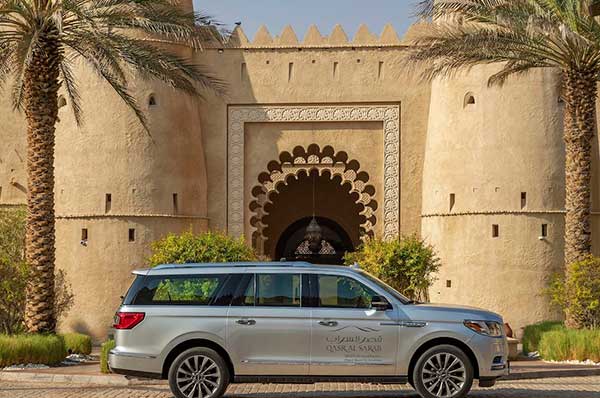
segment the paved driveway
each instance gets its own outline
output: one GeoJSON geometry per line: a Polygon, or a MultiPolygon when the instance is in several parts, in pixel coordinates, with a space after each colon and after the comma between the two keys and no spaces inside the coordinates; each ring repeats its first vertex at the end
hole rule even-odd
{"type": "MultiPolygon", "coordinates": [[[[226,398],[306,398],[331,397],[356,398],[417,397],[413,390],[405,386],[385,386],[344,383],[327,383],[312,385],[263,385],[251,384],[230,386],[226,398]]],[[[0,398],[171,398],[168,388],[165,384],[147,385],[124,387],[112,387],[31,383],[0,382],[0,398]]],[[[600,376],[574,378],[553,378],[547,379],[499,382],[493,389],[476,389],[469,395],[473,398],[502,398],[506,397],[517,398],[600,398],[600,376]]]]}

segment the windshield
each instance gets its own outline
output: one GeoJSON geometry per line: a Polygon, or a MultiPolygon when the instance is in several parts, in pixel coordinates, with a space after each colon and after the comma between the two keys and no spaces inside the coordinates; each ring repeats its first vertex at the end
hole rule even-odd
{"type": "Polygon", "coordinates": [[[362,270],[358,270],[361,274],[375,283],[402,303],[405,304],[409,304],[414,302],[403,295],[395,289],[388,285],[386,283],[372,275],[362,270]]]}

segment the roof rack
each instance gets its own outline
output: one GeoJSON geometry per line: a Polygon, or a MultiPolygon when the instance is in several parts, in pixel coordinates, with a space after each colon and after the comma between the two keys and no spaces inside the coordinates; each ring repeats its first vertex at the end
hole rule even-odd
{"type": "Polygon", "coordinates": [[[291,262],[237,262],[215,263],[201,263],[179,264],[165,264],[154,267],[153,270],[179,269],[202,268],[229,267],[238,267],[242,268],[253,267],[257,268],[262,267],[313,267],[313,264],[306,262],[291,262]]]}

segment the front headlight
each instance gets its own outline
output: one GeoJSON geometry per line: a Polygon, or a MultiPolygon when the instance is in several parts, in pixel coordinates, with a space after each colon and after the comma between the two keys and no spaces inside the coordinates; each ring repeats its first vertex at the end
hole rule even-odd
{"type": "Polygon", "coordinates": [[[492,337],[500,337],[503,335],[501,323],[489,321],[465,320],[464,323],[465,326],[479,334],[480,334],[492,337]]]}

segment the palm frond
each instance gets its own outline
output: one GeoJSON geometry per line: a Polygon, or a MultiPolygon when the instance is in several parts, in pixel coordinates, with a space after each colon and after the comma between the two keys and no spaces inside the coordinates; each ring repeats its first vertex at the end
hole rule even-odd
{"type": "Polygon", "coordinates": [[[79,92],[78,85],[75,76],[72,71],[71,64],[68,60],[64,60],[60,65],[60,76],[69,100],[77,126],[82,126],[82,117],[81,98],[79,92]]]}
{"type": "Polygon", "coordinates": [[[571,0],[425,0],[420,2],[417,11],[418,15],[431,21],[431,29],[414,39],[412,48],[407,50],[407,61],[409,65],[427,63],[422,77],[429,79],[438,76],[447,76],[482,63],[506,63],[505,68],[489,80],[493,84],[502,84],[510,75],[525,73],[528,69],[540,67],[576,68],[594,70],[600,69],[600,24],[590,16],[586,5],[589,1],[571,0]]]}
{"type": "Polygon", "coordinates": [[[21,107],[23,100],[23,85],[24,75],[30,62],[31,50],[36,44],[39,33],[51,27],[59,31],[58,43],[61,56],[56,61],[60,71],[60,81],[67,94],[78,125],[82,122],[82,109],[77,77],[70,65],[80,59],[98,74],[99,78],[109,84],[140,122],[145,130],[150,131],[147,120],[130,88],[132,76],[146,80],[157,80],[188,95],[200,97],[208,90],[218,95],[226,95],[227,85],[205,67],[196,64],[187,56],[182,56],[182,46],[188,47],[183,53],[191,55],[193,50],[201,50],[203,43],[221,39],[222,26],[209,16],[185,10],[177,0],[54,0],[44,1],[0,0],[0,79],[14,74],[13,99],[15,107],[21,107]]]}

